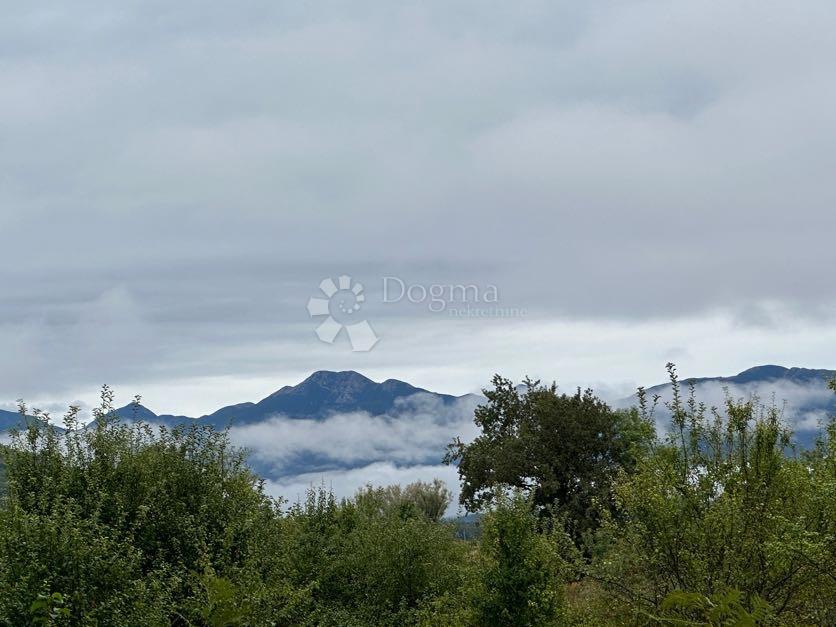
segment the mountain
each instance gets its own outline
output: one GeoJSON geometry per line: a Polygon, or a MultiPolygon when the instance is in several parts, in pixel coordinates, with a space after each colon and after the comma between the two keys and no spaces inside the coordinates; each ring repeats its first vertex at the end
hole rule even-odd
{"type": "Polygon", "coordinates": [[[0,431],[5,431],[22,425],[21,417],[19,413],[5,410],[0,410],[0,431]]]}
{"type": "MultiPolygon", "coordinates": [[[[763,365],[750,368],[732,376],[724,377],[711,377],[683,379],[681,383],[688,385],[692,382],[697,385],[712,383],[735,386],[742,385],[759,385],[781,383],[789,383],[799,385],[819,385],[826,386],[828,381],[836,377],[836,370],[814,369],[801,368],[797,367],[788,368],[776,365],[763,365]]],[[[669,387],[669,384],[662,384],[648,389],[650,393],[669,387]]]]}
{"type": "MultiPolygon", "coordinates": [[[[750,368],[732,376],[681,379],[683,392],[693,383],[698,399],[710,406],[722,406],[727,391],[733,398],[747,398],[756,394],[766,405],[774,402],[778,408],[782,408],[784,421],[793,428],[795,440],[802,446],[807,447],[812,445],[823,423],[831,416],[836,415],[836,395],[828,387],[828,382],[836,377],[836,370],[812,369],[795,367],[789,368],[776,365],[764,365],[750,368]]],[[[664,402],[670,400],[670,383],[665,383],[647,389],[649,396],[659,394],[664,402]]],[[[658,427],[663,431],[668,425],[668,413],[661,405],[656,415],[658,427]]],[[[617,403],[621,406],[633,405],[637,399],[634,395],[617,403]]]]}
{"type": "MultiPolygon", "coordinates": [[[[331,413],[341,413],[355,411],[363,411],[376,415],[395,412],[397,399],[411,396],[419,393],[434,394],[404,382],[392,379],[377,383],[354,371],[336,372],[320,371],[313,374],[300,384],[294,387],[285,387],[272,394],[244,412],[244,416],[259,416],[265,414],[282,414],[292,418],[322,418],[331,413]]],[[[446,395],[434,395],[447,401],[452,401],[454,397],[446,395]]]]}
{"type": "MultiPolygon", "coordinates": [[[[441,463],[446,447],[454,437],[472,438],[477,432],[473,422],[473,409],[485,399],[477,395],[453,396],[435,393],[392,378],[378,383],[354,371],[334,372],[319,370],[296,386],[286,386],[258,401],[233,404],[198,418],[156,413],[144,406],[127,406],[117,410],[125,421],[143,420],[148,423],[167,426],[203,424],[223,428],[231,426],[230,436],[234,444],[248,450],[251,468],[267,480],[273,493],[293,499],[301,497],[308,486],[325,483],[346,496],[365,483],[386,484],[443,478],[451,487],[459,484],[455,468],[441,463]]],[[[699,398],[710,405],[722,405],[725,387],[735,397],[746,397],[756,392],[768,403],[773,393],[779,406],[786,400],[785,419],[795,428],[797,441],[808,447],[815,439],[822,420],[836,413],[836,396],[825,385],[836,371],[763,365],[743,371],[736,375],[682,380],[686,384],[694,382],[699,398]]],[[[0,430],[21,423],[17,413],[0,411],[0,430]]],[[[663,432],[670,423],[663,406],[656,413],[658,429],[663,432]]],[[[670,384],[651,387],[648,392],[670,399],[670,384]]],[[[635,396],[615,404],[628,406],[635,403],[635,396]]]]}
{"type": "MultiPolygon", "coordinates": [[[[244,402],[223,407],[210,414],[195,418],[181,415],[157,414],[145,406],[126,405],[116,411],[126,422],[139,420],[171,427],[182,424],[204,424],[219,428],[255,424],[277,415],[292,420],[309,419],[321,421],[337,414],[364,413],[374,416],[398,417],[406,407],[405,400],[422,394],[443,406],[450,406],[456,401],[466,399],[474,404],[481,398],[471,395],[460,397],[435,393],[392,378],[379,383],[355,371],[317,371],[297,385],[283,387],[257,402],[244,402]]],[[[701,397],[708,397],[708,401],[720,403],[723,397],[715,398],[726,386],[734,396],[746,396],[756,391],[766,401],[773,392],[777,403],[787,402],[787,408],[796,418],[790,421],[799,429],[810,428],[812,423],[802,420],[813,415],[820,417],[836,413],[836,396],[827,389],[826,383],[836,376],[836,370],[789,368],[776,365],[764,365],[751,368],[732,376],[688,378],[681,381],[684,386],[694,383],[701,397]]],[[[15,412],[0,410],[0,432],[21,424],[20,416],[15,412]]],[[[665,395],[671,385],[661,384],[648,388],[648,393],[665,395]]],[[[620,406],[634,404],[635,395],[615,403],[620,406]]]]}
{"type": "Polygon", "coordinates": [[[24,419],[22,419],[20,413],[6,410],[0,410],[0,433],[16,428],[21,430],[33,422],[39,425],[43,423],[37,421],[34,417],[29,415],[24,419]]]}
{"type": "Polygon", "coordinates": [[[446,405],[454,402],[459,397],[434,393],[398,380],[391,379],[378,383],[354,371],[317,371],[296,386],[285,386],[256,403],[246,402],[224,407],[210,414],[195,418],[184,416],[158,415],[142,405],[136,407],[129,405],[116,410],[124,420],[142,420],[146,422],[171,426],[179,424],[205,424],[221,428],[233,425],[237,426],[259,422],[273,416],[281,416],[291,419],[307,419],[322,420],[334,414],[364,412],[374,416],[381,415],[397,416],[404,406],[403,400],[418,394],[426,394],[446,405]]]}
{"type": "Polygon", "coordinates": [[[354,371],[317,371],[297,385],[284,387],[257,402],[246,402],[228,406],[198,418],[156,414],[142,405],[129,405],[116,410],[122,419],[129,422],[138,420],[171,428],[178,425],[208,425],[218,428],[233,427],[232,440],[249,451],[249,464],[259,475],[271,480],[313,473],[349,471],[371,464],[388,464],[398,466],[405,463],[439,464],[447,443],[462,431],[456,421],[464,419],[471,424],[473,410],[481,397],[470,395],[459,397],[431,392],[394,379],[378,383],[354,371]]]}

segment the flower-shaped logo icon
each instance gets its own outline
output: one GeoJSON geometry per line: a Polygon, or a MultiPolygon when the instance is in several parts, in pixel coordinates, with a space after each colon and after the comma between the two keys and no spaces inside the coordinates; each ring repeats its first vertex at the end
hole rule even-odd
{"type": "Polygon", "coordinates": [[[318,286],[326,298],[313,297],[308,300],[307,309],[311,317],[328,316],[317,328],[316,333],[319,339],[326,343],[333,344],[342,329],[346,329],[353,352],[366,352],[371,350],[379,339],[369,323],[359,315],[365,298],[363,291],[363,286],[347,275],[341,275],[336,284],[332,278],[325,278],[318,286]]]}

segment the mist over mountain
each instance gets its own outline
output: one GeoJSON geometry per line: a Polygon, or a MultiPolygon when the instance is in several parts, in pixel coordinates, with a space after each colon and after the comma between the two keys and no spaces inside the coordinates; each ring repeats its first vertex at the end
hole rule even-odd
{"type": "MultiPolygon", "coordinates": [[[[693,383],[700,385],[711,383],[718,383],[732,386],[773,384],[774,383],[790,383],[800,385],[825,385],[836,376],[836,370],[816,369],[811,369],[796,367],[788,368],[776,365],[764,365],[750,368],[734,376],[723,377],[689,378],[683,379],[682,383],[686,385],[693,383]]],[[[648,389],[650,393],[669,387],[669,384],[662,384],[648,389]]]]}
{"type": "MultiPolygon", "coordinates": [[[[693,384],[698,400],[709,406],[722,407],[727,397],[738,399],[756,398],[766,406],[774,406],[781,411],[784,422],[793,429],[796,441],[803,446],[811,445],[824,422],[831,416],[836,415],[836,398],[826,385],[836,376],[836,370],[814,369],[795,367],[789,368],[776,365],[762,365],[745,370],[736,375],[698,378],[684,378],[680,382],[684,394],[693,384]]],[[[671,383],[666,383],[647,388],[648,397],[659,394],[660,402],[655,413],[656,424],[659,431],[665,431],[668,427],[669,414],[663,404],[671,399],[671,383]]],[[[636,394],[615,403],[620,406],[629,406],[636,403],[636,394]]]]}
{"type": "Polygon", "coordinates": [[[169,427],[180,425],[204,424],[219,428],[229,428],[232,441],[248,450],[250,465],[267,480],[273,493],[288,495],[301,494],[306,486],[324,481],[345,485],[347,495],[366,482],[443,478],[451,485],[455,484],[455,469],[440,464],[446,445],[456,434],[471,438],[473,411],[483,397],[471,394],[458,397],[429,391],[395,379],[376,382],[354,371],[317,371],[296,386],[285,386],[259,401],[234,404],[197,418],[166,414],[158,415],[142,405],[128,405],[117,410],[123,421],[139,420],[169,427]]]}
{"type": "Polygon", "coordinates": [[[308,419],[321,420],[336,414],[351,412],[363,412],[373,415],[397,415],[405,411],[403,399],[422,394],[429,395],[444,405],[453,403],[458,397],[444,394],[439,394],[393,379],[378,383],[354,371],[317,371],[296,386],[285,386],[258,402],[245,402],[224,407],[210,414],[195,418],[178,415],[157,415],[144,406],[128,405],[117,410],[121,417],[128,420],[139,419],[169,426],[196,422],[220,428],[250,424],[277,416],[290,419],[308,419]]]}
{"type": "MultiPolygon", "coordinates": [[[[446,446],[456,435],[467,441],[476,435],[472,412],[484,398],[478,395],[455,396],[436,393],[393,378],[379,383],[355,371],[317,371],[297,385],[283,387],[259,401],[233,404],[199,417],[155,413],[144,405],[128,405],[117,410],[122,419],[169,427],[198,424],[229,429],[232,442],[249,450],[251,467],[266,479],[271,492],[292,496],[303,493],[307,485],[326,482],[342,495],[349,494],[365,483],[383,484],[442,478],[452,487],[457,485],[456,469],[441,463],[446,446]]],[[[795,430],[795,438],[803,445],[810,445],[826,417],[836,414],[836,398],[827,388],[827,381],[836,376],[836,371],[763,365],[729,376],[682,379],[683,389],[693,383],[699,398],[708,405],[722,406],[727,393],[736,399],[757,396],[767,404],[775,403],[782,410],[785,421],[795,430]]],[[[660,433],[667,429],[669,418],[662,403],[670,398],[670,383],[648,387],[649,394],[660,394],[661,402],[654,417],[660,433]]],[[[0,410],[0,429],[5,430],[21,423],[19,414],[0,410]]],[[[636,403],[635,395],[612,403],[617,406],[629,406],[636,403]]]]}

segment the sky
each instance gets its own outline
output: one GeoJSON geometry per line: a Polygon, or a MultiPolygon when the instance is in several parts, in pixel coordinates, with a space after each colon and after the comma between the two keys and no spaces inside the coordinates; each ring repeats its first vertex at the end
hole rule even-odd
{"type": "Polygon", "coordinates": [[[318,370],[357,370],[378,381],[394,377],[441,393],[478,392],[496,371],[518,381],[527,374],[568,387],[590,385],[612,399],[665,380],[664,363],[675,360],[683,376],[729,375],[762,363],[836,369],[836,290],[834,284],[836,125],[836,5],[828,1],[688,2],[449,2],[91,2],[0,3],[0,232],[3,262],[0,267],[0,408],[20,398],[55,412],[72,401],[90,407],[105,382],[125,404],[136,393],[156,412],[199,415],[229,404],[261,398],[318,370]],[[319,283],[344,275],[363,285],[360,310],[309,315],[309,298],[327,298],[319,283]],[[345,328],[328,344],[315,331],[331,315],[338,325],[366,321],[376,341],[371,349],[355,351],[345,328]]]}

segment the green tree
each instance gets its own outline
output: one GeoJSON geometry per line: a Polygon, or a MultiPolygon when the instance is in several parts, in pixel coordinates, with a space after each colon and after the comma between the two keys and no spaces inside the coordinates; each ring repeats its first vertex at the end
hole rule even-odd
{"type": "Polygon", "coordinates": [[[435,479],[431,482],[416,481],[404,487],[397,485],[375,488],[369,486],[358,491],[354,499],[359,503],[367,502],[369,507],[377,507],[382,512],[400,512],[405,515],[416,513],[420,514],[432,521],[437,522],[441,520],[452,500],[452,494],[442,480],[435,479]]]}
{"type": "Polygon", "coordinates": [[[652,437],[654,427],[641,419],[637,410],[615,411],[588,390],[570,395],[558,393],[555,385],[545,386],[526,379],[526,389],[521,393],[510,380],[495,375],[492,389],[483,391],[488,401],[476,409],[475,422],[482,432],[474,441],[465,443],[458,439],[449,446],[446,461],[457,464],[462,483],[461,502],[470,511],[477,511],[493,501],[497,488],[516,488],[530,494],[533,506],[564,518],[571,534],[578,540],[597,525],[600,510],[613,508],[612,483],[620,471],[633,469],[638,456],[652,437]]]}

